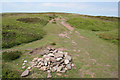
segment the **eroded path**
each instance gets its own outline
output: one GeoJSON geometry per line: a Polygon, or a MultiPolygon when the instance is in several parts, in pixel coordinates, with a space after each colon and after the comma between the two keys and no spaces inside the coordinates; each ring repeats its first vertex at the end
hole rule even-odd
{"type": "MultiPolygon", "coordinates": [[[[109,59],[110,59],[113,57],[109,55],[114,55],[114,56],[117,55],[117,50],[115,55],[113,53],[115,52],[113,51],[108,51],[110,47],[108,47],[108,45],[100,44],[103,43],[96,38],[91,39],[80,34],[79,31],[78,31],[71,26],[67,23],[64,21],[66,21],[65,19],[59,20],[61,19],[56,19],[57,23],[57,25],[63,24],[62,25],[61,28],[63,28],[62,26],[63,26],[67,29],[64,29],[64,32],[58,34],[58,35],[62,40],[63,44],[66,44],[67,46],[64,45],[64,47],[66,47],[71,53],[73,52],[72,56],[74,56],[74,61],[76,61],[76,63],[81,64],[81,65],[77,66],[79,65],[76,64],[76,68],[80,67],[82,68],[76,70],[79,70],[78,73],[82,78],[83,76],[83,78],[87,76],[88,77],[94,78],[96,77],[100,77],[98,76],[100,73],[103,74],[104,71],[104,74],[109,77],[111,76],[116,77],[117,77],[118,73],[117,71],[118,67],[114,65],[115,64],[110,62],[109,63],[109,59]],[[94,68],[98,67],[100,71],[95,71],[96,69],[94,68]],[[110,68],[111,68],[114,67],[114,69],[117,69],[113,71],[110,70],[110,68]],[[69,48],[70,46],[72,48],[69,48]],[[106,60],[106,62],[103,61],[106,60]],[[85,65],[82,65],[83,63],[85,65]],[[80,62],[77,61],[79,61],[80,59],[80,62]],[[104,45],[104,47],[102,46],[104,45]],[[69,44],[69,47],[68,46],[69,44]],[[109,54],[110,53],[112,54],[109,54]],[[107,70],[109,71],[106,71],[107,70]]],[[[115,65],[116,63],[117,65],[117,59],[113,58],[115,59],[112,60],[116,61],[115,65]]],[[[104,75],[100,75],[102,77],[104,77],[104,75]]]]}

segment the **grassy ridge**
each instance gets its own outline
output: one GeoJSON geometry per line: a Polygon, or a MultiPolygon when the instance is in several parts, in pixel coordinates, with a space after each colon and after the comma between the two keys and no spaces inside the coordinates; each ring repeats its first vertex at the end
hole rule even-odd
{"type": "Polygon", "coordinates": [[[116,29],[114,30],[113,30],[105,32],[100,33],[97,35],[101,38],[109,41],[116,44],[117,46],[118,44],[119,39],[118,36],[118,30],[116,29]]]}
{"type": "MultiPolygon", "coordinates": [[[[87,17],[78,15],[57,13],[56,16],[60,17],[65,18],[68,20],[73,20],[71,19],[77,20],[72,24],[78,24],[75,26],[78,26],[82,24],[80,23],[76,23],[79,17],[81,19],[80,22],[82,22],[83,20],[82,26],[83,24],[84,28],[78,27],[73,26],[75,30],[76,31],[71,32],[73,33],[71,34],[68,29],[63,26],[60,22],[56,20],[56,24],[50,23],[46,24],[48,25],[43,26],[43,24],[35,21],[29,23],[29,19],[38,18],[42,20],[48,21],[50,18],[54,18],[56,17],[50,14],[52,13],[44,14],[40,14],[36,13],[38,14],[7,14],[3,16],[3,24],[4,22],[3,29],[3,33],[6,37],[5,36],[6,42],[4,42],[4,45],[7,41],[8,45],[12,40],[17,41],[21,41],[21,45],[16,46],[8,49],[4,49],[5,51],[10,50],[17,50],[22,52],[23,54],[18,58],[8,62],[4,60],[3,61],[3,68],[2,72],[4,73],[3,78],[8,78],[12,77],[17,78],[15,77],[20,77],[21,73],[26,69],[22,69],[22,65],[24,60],[28,61],[25,66],[27,67],[31,65],[29,63],[33,58],[38,57],[42,57],[38,54],[28,54],[27,52],[31,51],[33,49],[40,47],[42,47],[48,44],[52,44],[54,46],[58,48],[64,48],[68,50],[67,52],[71,55],[73,62],[76,66],[71,69],[73,70],[69,70],[65,73],[61,73],[63,74],[59,77],[56,73],[52,73],[53,78],[91,78],[91,74],[95,74],[94,75],[95,78],[117,78],[118,76],[118,46],[100,39],[101,38],[105,39],[112,42],[117,42],[118,37],[117,39],[118,32],[117,25],[116,27],[117,22],[113,21],[105,20],[104,21],[100,19],[96,18],[87,17]],[[66,38],[62,38],[57,35],[66,32],[67,32],[67,33],[70,38],[71,39],[66,38]],[[21,18],[26,20],[28,18],[27,23],[19,21],[15,21],[18,19],[22,19],[21,18]],[[37,39],[40,35],[44,38],[28,43],[30,39],[31,41],[37,39]],[[88,28],[89,25],[93,25],[93,28],[88,28]],[[77,45],[73,45],[72,41],[76,42],[77,45]],[[5,35],[4,32],[11,32],[10,33],[6,33],[10,35],[5,35]],[[74,32],[77,31],[81,34],[79,35],[74,32]],[[99,26],[99,28],[96,29],[96,26],[99,26]],[[33,38],[32,35],[37,35],[33,38]],[[26,44],[23,44],[26,39],[26,44]],[[106,29],[103,27],[107,25],[106,29]],[[43,31],[44,35],[41,35],[43,31]],[[9,42],[8,43],[9,38],[11,41],[9,42]],[[95,21],[97,22],[95,24],[94,20],[95,21]],[[86,25],[88,26],[86,28],[85,24],[86,25]],[[107,27],[110,26],[110,29],[107,27]],[[105,23],[104,25],[101,23],[105,23]],[[16,34],[16,36],[12,35],[16,34]],[[81,36],[83,37],[85,38],[81,38],[81,36]],[[115,41],[112,40],[115,39],[115,41]],[[80,52],[77,51],[81,50],[80,51],[80,52]]],[[[33,74],[26,77],[27,78],[46,78],[47,76],[47,72],[43,72],[38,70],[38,69],[33,68],[31,72],[29,73],[33,74]]]]}
{"type": "Polygon", "coordinates": [[[118,24],[117,20],[112,21],[108,21],[112,19],[110,18],[108,18],[106,22],[106,18],[108,17],[105,17],[105,19],[102,17],[104,20],[97,19],[100,17],[94,18],[96,17],[92,18],[91,18],[80,16],[75,17],[77,16],[72,17],[74,16],[70,17],[69,15],[69,18],[67,22],[74,27],[80,29],[88,30],[95,31],[99,31],[97,32],[98,34],[97,35],[101,38],[109,41],[116,44],[118,43],[118,24]]]}
{"type": "MultiPolygon", "coordinates": [[[[48,20],[49,18],[45,16],[39,17],[42,15],[30,15],[30,16],[33,17],[34,24],[26,23],[19,21],[16,20],[21,18],[26,19],[28,16],[22,15],[24,16],[13,16],[7,15],[5,18],[4,16],[2,21],[3,25],[2,27],[3,33],[2,32],[3,37],[3,41],[2,39],[3,42],[2,47],[4,48],[8,48],[24,43],[30,42],[35,40],[42,39],[45,34],[45,33],[42,28],[48,23],[48,20]],[[34,16],[35,16],[42,18],[38,21],[40,22],[35,22],[34,20],[34,16]]],[[[32,21],[32,19],[31,17],[31,21],[32,21]]]]}
{"type": "Polygon", "coordinates": [[[115,29],[118,27],[117,24],[117,22],[107,22],[105,21],[92,19],[88,18],[79,17],[77,18],[72,18],[68,20],[68,24],[69,23],[73,26],[77,28],[89,30],[96,31],[107,31],[115,29]]]}

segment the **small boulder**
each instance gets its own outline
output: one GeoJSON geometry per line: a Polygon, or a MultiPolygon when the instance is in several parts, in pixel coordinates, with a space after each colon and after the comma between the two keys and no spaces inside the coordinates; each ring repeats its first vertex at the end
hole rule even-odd
{"type": "Polygon", "coordinates": [[[30,67],[26,68],[29,70],[32,68],[30,67]]]}
{"type": "Polygon", "coordinates": [[[66,54],[65,59],[69,59],[67,60],[71,61],[71,56],[67,55],[66,54]]]}
{"type": "Polygon", "coordinates": [[[32,64],[31,67],[34,67],[35,65],[36,64],[32,64]]]}
{"type": "Polygon", "coordinates": [[[25,69],[26,66],[23,66],[22,69],[25,69]]]}
{"type": "Polygon", "coordinates": [[[71,70],[71,64],[68,64],[66,65],[67,69],[71,70]]]}
{"type": "Polygon", "coordinates": [[[45,71],[46,71],[46,66],[44,66],[40,68],[40,70],[45,71]]]}
{"type": "Polygon", "coordinates": [[[63,59],[64,58],[59,57],[61,58],[58,58],[55,60],[59,61],[63,59]]]}
{"type": "Polygon", "coordinates": [[[64,66],[60,66],[57,68],[57,72],[60,72],[63,67],[64,66]]]}
{"type": "Polygon", "coordinates": [[[52,76],[50,72],[48,72],[48,74],[47,78],[51,78],[52,76]]]}
{"type": "Polygon", "coordinates": [[[63,54],[65,53],[61,51],[59,51],[56,53],[63,54]]]}
{"type": "Polygon", "coordinates": [[[64,73],[67,71],[64,69],[58,72],[64,73]]]}
{"type": "Polygon", "coordinates": [[[41,66],[39,65],[35,66],[38,68],[41,68],[41,66]]]}
{"type": "Polygon", "coordinates": [[[41,64],[43,67],[45,65],[42,61],[41,64]]]}
{"type": "Polygon", "coordinates": [[[50,69],[52,70],[50,71],[54,72],[58,69],[55,67],[54,67],[50,69]]]}
{"type": "Polygon", "coordinates": [[[57,62],[54,63],[50,65],[52,67],[57,65],[57,62]]]}
{"type": "Polygon", "coordinates": [[[57,53],[58,51],[56,48],[53,52],[53,53],[57,53]]]}
{"type": "Polygon", "coordinates": [[[46,71],[49,73],[50,71],[51,70],[46,71]]]}
{"type": "Polygon", "coordinates": [[[45,55],[46,54],[49,54],[49,50],[44,50],[45,55]]]}
{"type": "Polygon", "coordinates": [[[28,74],[29,76],[29,70],[27,69],[20,75],[23,77],[27,76],[28,74]]]}
{"type": "Polygon", "coordinates": [[[25,63],[21,64],[24,65],[25,65],[25,63]]]}
{"type": "Polygon", "coordinates": [[[24,63],[28,62],[26,61],[28,60],[24,60],[24,63]]]}
{"type": "Polygon", "coordinates": [[[38,53],[42,56],[46,54],[44,51],[42,52],[38,53]]]}
{"type": "Polygon", "coordinates": [[[67,60],[66,58],[64,61],[65,64],[68,64],[69,62],[68,58],[67,60]]]}
{"type": "Polygon", "coordinates": [[[63,69],[67,70],[69,69],[65,68],[63,69]]]}
{"type": "Polygon", "coordinates": [[[55,58],[63,57],[63,54],[61,53],[55,53],[55,58]]]}
{"type": "Polygon", "coordinates": [[[38,58],[37,60],[39,63],[42,59],[43,58],[38,58]]]}
{"type": "Polygon", "coordinates": [[[68,55],[68,52],[66,52],[62,53],[66,56],[68,55]]]}
{"type": "Polygon", "coordinates": [[[50,53],[51,54],[47,54],[49,55],[47,56],[54,57],[54,54],[50,53]]]}
{"type": "Polygon", "coordinates": [[[44,60],[44,63],[46,67],[47,65],[47,60],[44,60]]]}
{"type": "Polygon", "coordinates": [[[52,62],[56,62],[58,60],[54,59],[56,58],[50,57],[50,61],[52,62]]]}
{"type": "Polygon", "coordinates": [[[72,64],[70,65],[73,67],[76,65],[72,64]]]}
{"type": "Polygon", "coordinates": [[[38,56],[36,59],[35,57],[32,61],[34,62],[38,60],[38,56]]]}

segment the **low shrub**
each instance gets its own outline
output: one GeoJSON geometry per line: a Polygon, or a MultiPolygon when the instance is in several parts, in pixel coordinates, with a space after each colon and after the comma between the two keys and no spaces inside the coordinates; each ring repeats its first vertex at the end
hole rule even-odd
{"type": "Polygon", "coordinates": [[[114,31],[109,31],[102,33],[98,34],[99,38],[101,38],[105,40],[107,40],[113,43],[118,45],[119,38],[118,35],[118,31],[116,30],[112,30],[114,31]]]}
{"type": "Polygon", "coordinates": [[[13,78],[11,80],[14,78],[19,78],[19,77],[18,73],[7,68],[3,68],[2,71],[2,80],[7,80],[7,78],[13,78]]]}
{"type": "Polygon", "coordinates": [[[51,22],[55,24],[56,24],[56,21],[51,22]]]}
{"type": "Polygon", "coordinates": [[[52,19],[58,18],[56,17],[59,17],[54,14],[50,16],[49,17],[50,21],[52,19]]]}
{"type": "Polygon", "coordinates": [[[4,52],[3,51],[2,56],[3,60],[7,61],[11,61],[17,59],[21,56],[22,53],[19,51],[13,51],[7,52],[8,51],[4,52]]]}
{"type": "Polygon", "coordinates": [[[52,45],[56,45],[56,43],[54,42],[52,43],[50,44],[52,45]]]}
{"type": "Polygon", "coordinates": [[[19,26],[5,25],[3,25],[2,30],[3,30],[2,33],[2,48],[11,48],[11,47],[19,45],[23,43],[26,43],[41,39],[42,39],[45,34],[46,34],[44,30],[43,32],[43,29],[40,27],[41,28],[37,27],[34,29],[32,29],[24,27],[20,28],[19,26]]]}
{"type": "Polygon", "coordinates": [[[43,19],[37,18],[20,18],[16,20],[19,21],[26,23],[40,23],[41,25],[45,25],[49,22],[48,21],[43,19]]]}

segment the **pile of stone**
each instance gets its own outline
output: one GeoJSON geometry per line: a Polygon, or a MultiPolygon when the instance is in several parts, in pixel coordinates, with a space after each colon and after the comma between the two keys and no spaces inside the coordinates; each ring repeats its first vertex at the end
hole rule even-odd
{"type": "Polygon", "coordinates": [[[47,49],[40,53],[41,56],[42,54],[42,58],[38,58],[38,57],[33,59],[31,63],[31,67],[29,67],[28,66],[27,71],[25,70],[23,73],[25,72],[25,71],[28,73],[29,70],[33,67],[35,67],[42,71],[47,71],[48,73],[48,74],[47,78],[51,78],[52,77],[51,72],[55,72],[64,73],[68,70],[71,70],[72,66],[73,66],[75,65],[71,63],[71,59],[72,61],[70,54],[69,56],[67,52],[63,52],[53,48],[47,48],[47,49]]]}

